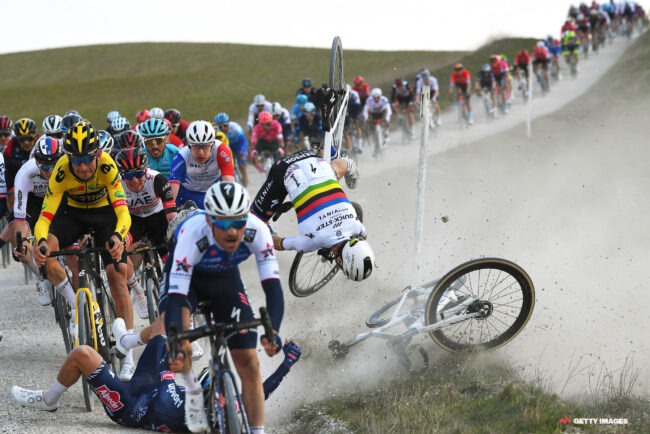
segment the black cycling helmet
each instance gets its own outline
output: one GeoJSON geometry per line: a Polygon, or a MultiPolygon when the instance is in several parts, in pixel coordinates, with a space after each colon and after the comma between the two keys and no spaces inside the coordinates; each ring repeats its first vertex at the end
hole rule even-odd
{"type": "Polygon", "coordinates": [[[62,118],[61,125],[61,131],[66,134],[68,130],[75,124],[83,120],[78,114],[67,114],[62,118]]]}
{"type": "Polygon", "coordinates": [[[37,129],[36,123],[32,119],[26,118],[21,118],[13,126],[16,137],[27,136],[34,136],[36,133],[36,127],[37,129]]]}
{"type": "Polygon", "coordinates": [[[64,151],[68,154],[76,156],[85,156],[95,154],[99,148],[100,144],[100,138],[97,131],[88,121],[83,120],[73,125],[67,132],[64,141],[64,151]]]}
{"type": "Polygon", "coordinates": [[[119,172],[122,173],[132,172],[142,170],[147,166],[148,160],[146,152],[141,148],[129,148],[127,149],[122,149],[115,157],[115,161],[117,165],[119,172]]]}
{"type": "Polygon", "coordinates": [[[164,119],[167,119],[173,127],[179,124],[181,119],[181,115],[180,111],[174,108],[169,108],[171,109],[166,110],[164,114],[164,119]]]}
{"type": "Polygon", "coordinates": [[[138,133],[132,130],[128,130],[118,135],[115,139],[116,145],[119,149],[136,148],[143,148],[145,145],[143,137],[138,133]]]}
{"type": "Polygon", "coordinates": [[[34,148],[34,158],[39,165],[54,165],[58,160],[64,154],[61,140],[46,136],[42,136],[37,141],[34,148]]]}
{"type": "Polygon", "coordinates": [[[312,82],[311,78],[304,78],[302,81],[302,87],[304,88],[308,87],[312,87],[312,82]]]}

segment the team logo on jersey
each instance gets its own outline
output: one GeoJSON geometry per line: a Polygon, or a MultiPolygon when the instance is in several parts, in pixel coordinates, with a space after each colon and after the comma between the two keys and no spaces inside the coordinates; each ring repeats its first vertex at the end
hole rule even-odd
{"type": "Polygon", "coordinates": [[[213,248],[211,250],[210,248],[209,255],[212,256],[216,256],[218,252],[217,253],[217,249],[213,248]]]}
{"type": "Polygon", "coordinates": [[[124,192],[120,191],[116,191],[118,192],[115,192],[115,197],[120,198],[125,198],[125,196],[124,192]]]}
{"type": "Polygon", "coordinates": [[[100,169],[103,174],[107,174],[109,173],[111,169],[111,165],[107,164],[102,164],[100,167],[100,169]]]}
{"type": "Polygon", "coordinates": [[[56,181],[60,183],[61,182],[62,182],[65,177],[65,173],[63,170],[59,170],[56,175],[55,178],[56,181]]]}
{"type": "Polygon", "coordinates": [[[197,247],[201,253],[205,252],[209,246],[209,243],[206,235],[204,237],[197,241],[196,244],[197,247]]]}
{"type": "Polygon", "coordinates": [[[115,412],[119,410],[125,406],[120,400],[120,395],[118,392],[108,389],[106,385],[102,385],[100,388],[95,389],[101,401],[111,409],[111,411],[115,412]]]}
{"type": "Polygon", "coordinates": [[[155,429],[156,431],[163,432],[172,432],[170,428],[165,425],[160,425],[162,426],[156,426],[155,429]]]}
{"type": "Polygon", "coordinates": [[[174,380],[175,377],[173,372],[169,371],[166,371],[161,374],[161,381],[166,380],[174,380]]]}
{"type": "Polygon", "coordinates": [[[256,229],[248,228],[244,230],[244,241],[249,243],[253,241],[256,235],[256,229]]]}
{"type": "Polygon", "coordinates": [[[267,242],[266,247],[267,248],[259,252],[265,255],[264,256],[265,259],[269,257],[270,256],[274,256],[274,254],[273,245],[267,242]]]}
{"type": "Polygon", "coordinates": [[[178,260],[176,260],[176,265],[177,265],[176,269],[177,273],[179,271],[189,272],[189,269],[193,266],[187,263],[187,259],[185,256],[182,261],[178,260]]]}

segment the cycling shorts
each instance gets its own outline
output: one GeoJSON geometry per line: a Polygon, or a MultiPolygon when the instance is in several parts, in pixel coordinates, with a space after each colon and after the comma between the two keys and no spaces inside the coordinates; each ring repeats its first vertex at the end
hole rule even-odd
{"type": "Polygon", "coordinates": [[[265,151],[269,151],[274,153],[278,150],[279,146],[279,141],[276,140],[272,141],[267,141],[263,139],[259,138],[255,148],[259,154],[265,151]]]}
{"type": "Polygon", "coordinates": [[[204,204],[205,192],[198,192],[186,189],[180,184],[178,194],[176,198],[176,205],[179,209],[186,201],[190,200],[194,201],[196,205],[199,209],[204,209],[204,204]]]}
{"type": "MultiPolygon", "coordinates": [[[[132,238],[132,243],[139,241],[144,237],[145,237],[151,242],[152,246],[158,246],[165,243],[166,231],[168,223],[164,210],[146,217],[131,216],[132,220],[130,230],[130,234],[132,238]]],[[[164,256],[167,250],[165,249],[157,250],[161,256],[164,256]]]]}
{"type": "MultiPolygon", "coordinates": [[[[33,193],[29,193],[28,196],[26,208],[26,213],[25,220],[33,234],[35,225],[38,220],[41,210],[42,205],[44,198],[35,196],[33,193]]],[[[8,220],[11,224],[15,219],[13,211],[9,215],[8,220]]]]}
{"type": "Polygon", "coordinates": [[[384,110],[378,113],[369,113],[371,121],[372,120],[383,120],[386,114],[386,110],[384,110]]]}
{"type": "Polygon", "coordinates": [[[576,44],[568,44],[565,49],[562,53],[564,55],[576,54],[579,53],[580,50],[578,45],[576,44]]]}
{"type": "Polygon", "coordinates": [[[412,110],[413,99],[412,96],[403,97],[398,95],[397,94],[396,99],[399,104],[399,106],[402,106],[407,107],[408,110],[412,110]]]}
{"type": "MultiPolygon", "coordinates": [[[[86,234],[90,233],[91,229],[94,230],[94,244],[98,247],[105,247],[107,241],[114,233],[114,229],[117,223],[117,217],[114,210],[110,205],[97,208],[82,209],[70,206],[66,203],[59,206],[48,231],[58,239],[60,249],[66,248],[74,244],[86,234]]],[[[106,250],[100,253],[105,266],[112,264],[112,259],[110,255],[106,250]]],[[[119,262],[126,264],[126,251],[124,251],[119,262]]]]}
{"type": "Polygon", "coordinates": [[[551,59],[545,58],[541,58],[537,59],[534,59],[533,61],[533,65],[540,65],[544,68],[542,69],[546,69],[548,68],[549,60],[551,59]]]}
{"type": "Polygon", "coordinates": [[[184,387],[174,384],[174,374],[169,370],[165,336],[159,335],[152,338],[148,343],[139,359],[135,372],[131,380],[123,383],[103,360],[95,371],[86,377],[88,383],[101,402],[109,418],[118,424],[130,427],[145,427],[149,429],[173,432],[187,432],[184,422],[184,406],[185,392],[184,387]]]}
{"type": "MultiPolygon", "coordinates": [[[[238,267],[228,270],[214,273],[193,271],[186,305],[192,314],[196,309],[200,301],[207,300],[212,301],[213,317],[216,322],[247,321],[254,321],[254,316],[247,293],[241,278],[238,267]]],[[[251,349],[257,346],[257,331],[252,329],[238,332],[228,337],[228,345],[230,349],[251,349]]],[[[167,294],[168,288],[168,275],[173,263],[173,255],[169,255],[164,268],[163,284],[159,295],[158,308],[161,313],[166,311],[168,300],[167,294]]]]}
{"type": "Polygon", "coordinates": [[[524,72],[526,78],[530,77],[529,76],[528,65],[527,63],[519,63],[521,64],[517,64],[517,67],[524,72]]]}
{"type": "Polygon", "coordinates": [[[234,156],[237,158],[237,163],[240,165],[247,165],[248,149],[248,143],[245,139],[241,139],[236,143],[230,143],[230,147],[234,156]]]}
{"type": "Polygon", "coordinates": [[[353,119],[357,119],[362,114],[363,108],[361,104],[349,104],[348,107],[348,113],[349,117],[353,119]]]}
{"type": "Polygon", "coordinates": [[[461,90],[462,93],[466,96],[470,95],[468,91],[469,89],[468,83],[456,83],[455,86],[456,88],[461,90]]]}

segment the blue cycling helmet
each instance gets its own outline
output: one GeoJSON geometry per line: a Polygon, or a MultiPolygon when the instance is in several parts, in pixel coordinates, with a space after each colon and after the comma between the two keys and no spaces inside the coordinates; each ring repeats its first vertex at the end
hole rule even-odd
{"type": "Polygon", "coordinates": [[[110,111],[107,115],[107,122],[110,123],[111,123],[118,118],[121,117],[120,113],[117,111],[110,111]]]}
{"type": "Polygon", "coordinates": [[[220,113],[216,115],[214,119],[214,123],[218,125],[224,124],[229,122],[229,116],[225,113],[220,113]]]}
{"type": "Polygon", "coordinates": [[[98,131],[100,142],[100,148],[101,150],[110,154],[112,151],[112,149],[115,145],[114,140],[110,133],[104,130],[100,130],[98,131]]]}
{"type": "Polygon", "coordinates": [[[307,113],[315,113],[316,109],[316,107],[313,103],[309,102],[304,105],[304,112],[307,113]]]}
{"type": "Polygon", "coordinates": [[[312,87],[312,82],[311,78],[304,78],[302,81],[302,87],[304,88],[308,87],[312,87]]]}
{"type": "Polygon", "coordinates": [[[304,106],[308,101],[308,99],[307,95],[303,94],[297,95],[296,102],[299,107],[304,107],[304,106]]]}
{"type": "Polygon", "coordinates": [[[169,128],[166,123],[163,119],[155,118],[151,118],[139,125],[138,131],[144,138],[159,137],[166,136],[169,132],[169,128]]]}
{"type": "Polygon", "coordinates": [[[486,71],[490,71],[490,69],[491,69],[489,64],[485,64],[482,66],[482,70],[488,72],[486,71]]]}

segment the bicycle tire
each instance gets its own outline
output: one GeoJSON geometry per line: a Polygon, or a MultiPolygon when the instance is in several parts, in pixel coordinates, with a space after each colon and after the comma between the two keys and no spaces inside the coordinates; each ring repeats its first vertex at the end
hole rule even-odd
{"type": "MultiPolygon", "coordinates": [[[[98,341],[97,346],[98,351],[105,361],[114,368],[116,367],[116,357],[113,356],[111,349],[111,340],[110,333],[112,333],[112,325],[115,319],[115,311],[110,309],[110,299],[112,299],[104,286],[102,281],[94,278],[92,273],[88,275],[88,285],[91,293],[96,297],[96,301],[99,306],[102,318],[102,324],[95,323],[98,341]]],[[[97,266],[101,266],[101,261],[99,261],[97,266]]],[[[94,320],[97,321],[97,316],[94,320]]]]}
{"type": "Polygon", "coordinates": [[[333,40],[332,45],[330,58],[329,79],[328,86],[336,91],[344,89],[345,85],[344,76],[343,51],[340,37],[336,36],[333,40]]]}
{"type": "Polygon", "coordinates": [[[338,265],[335,262],[331,263],[318,254],[315,252],[297,252],[290,269],[289,278],[289,288],[291,293],[297,297],[306,297],[313,294],[319,290],[335,276],[339,269],[338,265]],[[306,285],[299,281],[298,274],[300,270],[307,270],[314,261],[316,263],[312,266],[315,270],[318,266],[318,273],[315,283],[311,278],[306,285]]]}
{"type": "Polygon", "coordinates": [[[73,344],[72,342],[72,338],[69,331],[69,325],[70,321],[68,317],[68,306],[67,302],[64,298],[59,291],[55,291],[55,316],[57,317],[58,321],[63,337],[66,354],[69,354],[72,349],[73,344]]]}
{"type": "Polygon", "coordinates": [[[160,284],[154,270],[147,274],[152,274],[147,276],[145,289],[147,298],[147,304],[150,324],[154,324],[153,323],[159,315],[157,306],[160,289],[160,284]]]}
{"type": "MultiPolygon", "coordinates": [[[[489,307],[486,315],[469,319],[429,333],[434,342],[450,352],[460,353],[495,350],[509,342],[520,333],[527,323],[534,309],[535,293],[532,281],[526,272],[516,264],[508,260],[497,258],[482,258],[469,261],[456,267],[443,276],[433,290],[427,302],[425,317],[426,325],[434,324],[442,312],[438,306],[443,295],[453,284],[456,292],[462,295],[468,295],[476,300],[465,311],[476,311],[479,305],[489,307]],[[500,324],[493,321],[488,324],[488,320],[498,314],[503,314],[507,310],[517,310],[516,314],[505,314],[506,318],[515,318],[511,325],[485,342],[478,340],[472,332],[474,324],[486,324],[498,332],[500,324]],[[495,300],[504,298],[512,294],[517,294],[517,290],[503,295],[503,291],[508,291],[517,283],[521,294],[521,307],[515,306],[520,300],[512,300],[504,304],[494,304],[495,300]],[[487,283],[493,285],[487,290],[481,291],[481,270],[487,270],[487,283]],[[483,299],[485,295],[497,295],[496,299],[483,299]],[[503,289],[499,286],[505,282],[512,282],[503,289]],[[455,331],[461,332],[458,338],[452,336],[455,331]],[[460,340],[469,336],[464,342],[460,340]],[[498,287],[499,292],[493,294],[498,287]],[[497,276],[492,275],[493,270],[497,276]]],[[[491,335],[486,327],[479,327],[480,339],[484,334],[491,335]]],[[[506,324],[502,316],[499,321],[506,324]]]]}
{"type": "MultiPolygon", "coordinates": [[[[89,303],[85,292],[81,291],[78,295],[78,299],[77,306],[79,315],[78,329],[79,341],[79,345],[87,345],[94,349],[91,320],[88,309],[89,303]]],[[[85,407],[88,412],[92,412],[93,405],[90,386],[83,375],[82,378],[82,387],[84,398],[85,407]]]]}
{"type": "Polygon", "coordinates": [[[363,210],[360,204],[356,202],[352,201],[351,200],[351,204],[355,210],[355,211],[360,222],[363,223],[363,210]]]}
{"type": "Polygon", "coordinates": [[[398,303],[401,300],[402,296],[399,296],[392,300],[387,303],[371,315],[366,322],[366,326],[370,328],[375,328],[380,327],[386,325],[389,321],[392,314],[392,310],[398,303]],[[390,313],[389,316],[385,314],[390,313]]]}
{"type": "Polygon", "coordinates": [[[222,392],[224,396],[224,408],[226,427],[226,433],[233,434],[241,434],[245,425],[242,420],[242,414],[244,414],[244,410],[243,405],[239,414],[237,410],[238,399],[232,377],[229,372],[225,372],[221,377],[222,387],[222,392]]]}

